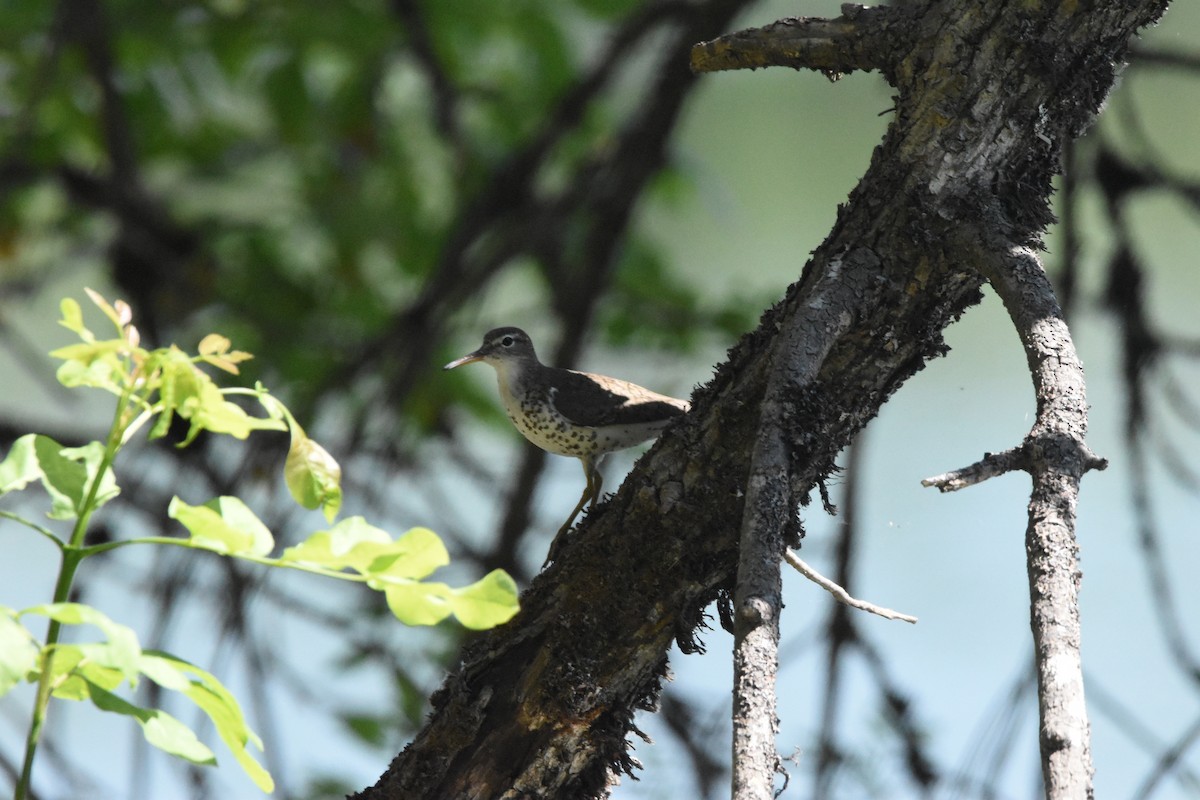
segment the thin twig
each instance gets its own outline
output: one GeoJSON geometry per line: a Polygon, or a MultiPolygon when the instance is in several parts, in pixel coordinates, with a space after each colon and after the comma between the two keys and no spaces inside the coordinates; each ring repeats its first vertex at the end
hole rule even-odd
{"type": "Polygon", "coordinates": [[[924,479],[920,483],[926,487],[936,487],[943,493],[963,489],[1014,470],[1028,471],[1028,458],[1023,445],[997,453],[985,453],[982,459],[966,467],[924,479]]]}
{"type": "Polygon", "coordinates": [[[802,575],[830,593],[834,598],[845,605],[877,615],[886,619],[899,620],[914,624],[918,621],[917,617],[899,612],[862,600],[854,598],[843,587],[820,573],[805,562],[793,551],[789,549],[784,552],[784,560],[802,575]]]}

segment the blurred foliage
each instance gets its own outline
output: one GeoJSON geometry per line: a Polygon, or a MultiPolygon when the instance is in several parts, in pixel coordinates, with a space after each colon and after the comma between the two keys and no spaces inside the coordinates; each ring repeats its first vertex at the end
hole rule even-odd
{"type": "MultiPolygon", "coordinates": [[[[160,338],[202,310],[268,365],[274,382],[290,387],[301,410],[326,392],[344,390],[349,360],[388,337],[389,325],[419,298],[480,193],[520,148],[535,148],[534,185],[514,186],[514,206],[525,192],[554,193],[569,188],[580,169],[608,147],[630,99],[626,94],[590,104],[577,120],[552,121],[565,94],[585,77],[608,25],[636,6],[631,2],[531,0],[487,6],[456,0],[429,3],[358,0],[331,7],[317,2],[82,2],[20,2],[0,8],[0,72],[6,75],[0,141],[6,189],[0,201],[0,277],[34,282],[71,268],[73,250],[109,254],[114,278],[152,320],[148,333],[160,338]]],[[[695,335],[696,323],[744,329],[750,304],[732,299],[730,308],[700,310],[695,288],[673,279],[647,243],[634,243],[622,255],[616,296],[602,319],[614,343],[637,341],[672,347],[695,335]],[[647,321],[652,333],[642,337],[634,330],[647,321]]],[[[428,411],[445,397],[415,401],[418,423],[437,424],[428,411]]]]}

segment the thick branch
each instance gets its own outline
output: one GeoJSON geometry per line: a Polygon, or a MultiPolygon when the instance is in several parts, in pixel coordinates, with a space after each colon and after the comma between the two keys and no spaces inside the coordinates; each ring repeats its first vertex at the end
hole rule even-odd
{"type": "Polygon", "coordinates": [[[763,27],[747,29],[698,44],[692,49],[691,64],[694,71],[701,72],[782,66],[797,69],[817,69],[832,77],[855,71],[886,70],[895,65],[895,49],[908,43],[908,35],[899,35],[899,24],[913,16],[902,7],[886,6],[865,7],[847,4],[843,6],[843,16],[834,19],[812,18],[787,18],[763,27]]]}

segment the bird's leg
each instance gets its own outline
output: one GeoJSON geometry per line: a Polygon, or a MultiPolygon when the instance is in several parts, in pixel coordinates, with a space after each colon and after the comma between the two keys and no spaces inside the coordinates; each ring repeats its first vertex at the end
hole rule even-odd
{"type": "Polygon", "coordinates": [[[586,481],[584,490],[577,504],[566,521],[558,531],[558,536],[565,534],[570,528],[581,511],[589,501],[594,505],[599,482],[598,477],[599,473],[593,458],[581,458],[586,481]]]}
{"type": "Polygon", "coordinates": [[[566,521],[560,528],[551,546],[545,563],[555,560],[556,555],[565,536],[581,511],[590,502],[593,506],[599,495],[600,487],[602,483],[602,477],[598,467],[600,459],[592,457],[580,457],[586,479],[585,488],[577,504],[566,521]]]}
{"type": "Polygon", "coordinates": [[[593,460],[590,479],[591,491],[590,498],[592,507],[594,507],[596,501],[601,498],[601,488],[603,481],[603,476],[599,468],[600,458],[598,457],[593,460]]]}

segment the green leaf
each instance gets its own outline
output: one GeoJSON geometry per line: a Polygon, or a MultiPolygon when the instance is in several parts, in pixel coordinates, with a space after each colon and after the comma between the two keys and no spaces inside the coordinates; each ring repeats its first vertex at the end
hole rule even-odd
{"type": "Polygon", "coordinates": [[[342,502],[342,494],[340,486],[341,468],[335,459],[320,445],[305,435],[297,426],[292,429],[291,445],[286,459],[284,472],[286,484],[293,498],[303,507],[309,509],[322,508],[328,522],[333,523],[342,502]]]}
{"type": "Polygon", "coordinates": [[[87,699],[88,691],[85,680],[76,673],[76,669],[86,658],[80,645],[60,644],[56,645],[50,657],[46,660],[45,665],[38,673],[38,679],[44,673],[52,689],[52,696],[59,699],[78,701],[87,699]]]}
{"type": "Polygon", "coordinates": [[[286,425],[277,419],[253,417],[238,405],[228,400],[210,376],[197,367],[189,356],[173,345],[169,348],[153,352],[153,357],[161,373],[159,395],[163,415],[151,433],[152,438],[165,433],[171,415],[176,414],[190,421],[191,427],[181,446],[188,444],[203,430],[230,435],[245,440],[253,430],[286,430],[286,425]]]}
{"type": "Polygon", "coordinates": [[[113,376],[125,373],[118,354],[128,349],[128,343],[118,339],[73,344],[51,351],[50,356],[65,360],[55,375],[61,384],[69,388],[84,386],[99,388],[118,394],[122,391],[113,376]]]}
{"type": "Polygon", "coordinates": [[[36,450],[37,434],[28,434],[17,439],[0,465],[0,494],[23,489],[31,482],[42,478],[43,474],[36,450]]]}
{"type": "Polygon", "coordinates": [[[64,624],[94,624],[107,634],[107,642],[77,645],[57,644],[49,666],[54,698],[73,700],[90,699],[100,710],[132,716],[140,725],[147,742],[169,753],[197,764],[216,764],[214,754],[184,725],[164,711],[139,707],[112,693],[126,679],[133,687],[142,673],[162,687],[179,692],[191,699],[212,720],[219,736],[258,787],[269,794],[274,788],[272,777],[245,751],[249,743],[262,750],[262,742],[248,727],[236,699],[212,674],[160,651],[142,651],[132,630],[116,623],[94,608],[76,602],[35,606],[16,613],[0,607],[0,680],[10,682],[6,689],[22,678],[35,680],[38,652],[26,630],[16,622],[20,615],[31,614],[45,615],[64,624]]]}
{"type": "Polygon", "coordinates": [[[315,533],[303,542],[284,551],[281,560],[311,564],[335,570],[348,568],[380,580],[420,578],[449,563],[449,556],[444,545],[435,533],[425,528],[414,528],[393,541],[386,532],[369,524],[361,517],[355,516],[342,521],[329,530],[315,533]]]}
{"type": "MultiPolygon", "coordinates": [[[[66,518],[73,518],[83,513],[86,496],[105,458],[105,448],[102,443],[94,441],[78,448],[61,448],[57,454],[69,462],[77,462],[83,466],[86,476],[84,484],[79,488],[79,495],[71,495],[75,505],[74,513],[66,518]]],[[[112,468],[105,470],[95,495],[95,508],[98,508],[117,496],[120,492],[112,468]]],[[[76,489],[73,479],[76,473],[70,470],[64,470],[61,476],[69,482],[60,484],[59,462],[51,458],[48,467],[44,467],[46,474],[46,478],[61,489],[70,489],[73,493],[76,489]]],[[[51,448],[39,446],[39,458],[43,457],[44,451],[48,452],[51,448]]]]}
{"type": "Polygon", "coordinates": [[[88,697],[99,710],[131,716],[142,728],[144,737],[148,743],[172,755],[196,764],[216,765],[216,758],[212,751],[198,739],[193,731],[177,719],[164,711],[136,706],[101,686],[89,681],[86,684],[88,697]]]}
{"type": "Polygon", "coordinates": [[[368,565],[367,573],[376,578],[384,580],[397,579],[417,579],[425,577],[437,569],[450,563],[449,555],[439,536],[431,530],[421,527],[411,529],[399,537],[390,551],[379,555],[368,565]]]}
{"type": "Polygon", "coordinates": [[[519,610],[517,585],[504,570],[494,570],[482,579],[466,587],[454,589],[442,583],[427,582],[389,583],[382,586],[389,608],[398,619],[408,625],[429,625],[436,624],[452,614],[467,628],[478,630],[491,628],[509,621],[519,610]]]}
{"type": "Polygon", "coordinates": [[[274,548],[274,541],[270,531],[240,499],[230,496],[221,496],[199,506],[192,506],[174,496],[168,508],[168,516],[178,521],[192,533],[189,543],[193,546],[227,555],[247,555],[261,557],[267,555],[274,548]]]}
{"type": "MultiPolygon", "coordinates": [[[[65,448],[50,437],[37,434],[27,434],[16,441],[0,466],[0,494],[22,489],[34,480],[40,480],[52,499],[52,508],[48,515],[55,519],[73,519],[82,512],[88,489],[103,459],[105,447],[96,441],[79,448],[65,448]]],[[[107,469],[96,497],[96,508],[118,495],[119,491],[111,470],[107,469]]]]}
{"type": "Polygon", "coordinates": [[[474,584],[457,590],[439,582],[418,581],[449,562],[449,556],[440,538],[428,528],[413,528],[392,542],[387,533],[369,524],[362,517],[353,517],[339,523],[329,530],[315,533],[302,543],[285,550],[280,561],[313,565],[333,570],[351,569],[367,577],[370,588],[383,591],[392,614],[407,625],[434,625],[454,614],[465,626],[475,629],[489,628],[507,621],[518,611],[517,588],[511,576],[499,569],[474,584]]]}
{"type": "Polygon", "coordinates": [[[82,311],[78,302],[72,298],[65,298],[60,301],[60,309],[62,316],[59,324],[77,334],[86,342],[94,341],[94,334],[83,325],[82,311]]]}
{"type": "Polygon", "coordinates": [[[361,515],[342,520],[327,531],[317,531],[302,542],[285,550],[281,557],[281,561],[311,564],[336,570],[349,568],[364,574],[371,562],[381,553],[388,551],[394,545],[391,537],[383,530],[371,525],[361,515]]]}
{"type": "Polygon", "coordinates": [[[468,586],[454,590],[452,601],[454,614],[465,627],[477,630],[493,628],[510,620],[519,610],[518,589],[514,580],[505,571],[496,569],[477,582],[468,586]]]}
{"type": "Polygon", "coordinates": [[[446,584],[431,582],[426,583],[413,581],[404,583],[389,583],[382,586],[387,603],[394,616],[406,625],[435,625],[450,616],[453,611],[451,600],[454,591],[446,584]]]}
{"type": "Polygon", "coordinates": [[[264,793],[271,793],[275,787],[270,775],[246,749],[252,744],[261,752],[262,742],[249,727],[235,698],[213,675],[181,659],[160,651],[145,651],[141,662],[142,672],[163,687],[182,692],[190,699],[211,719],[218,734],[245,772],[264,793]]]}
{"type": "Polygon", "coordinates": [[[199,392],[181,401],[178,408],[178,413],[192,422],[186,441],[190,442],[200,430],[227,434],[239,439],[246,439],[253,430],[286,430],[286,425],[275,419],[253,417],[238,405],[225,399],[219,388],[207,376],[200,373],[199,392]]]}
{"type": "MultiPolygon", "coordinates": [[[[110,691],[118,689],[126,676],[117,668],[101,663],[111,655],[109,646],[105,643],[86,643],[72,646],[78,652],[79,661],[71,671],[74,677],[81,681],[98,685],[110,691]]],[[[137,673],[130,674],[132,685],[136,686],[137,673]]]]}
{"type": "Polygon", "coordinates": [[[179,348],[173,346],[151,352],[143,369],[150,374],[156,374],[159,394],[157,404],[159,411],[156,422],[147,436],[151,441],[166,435],[182,403],[199,392],[199,382],[203,376],[187,356],[179,348]]]}
{"type": "MultiPolygon", "coordinates": [[[[100,629],[106,636],[106,642],[83,645],[59,645],[56,651],[53,670],[57,673],[74,669],[57,663],[69,647],[77,651],[87,663],[115,671],[121,677],[135,686],[138,674],[138,663],[142,652],[135,633],[131,628],[115,622],[102,612],[88,605],[77,603],[58,603],[35,606],[20,611],[21,616],[34,614],[48,617],[62,624],[74,625],[91,624],[100,629]]],[[[103,683],[97,673],[88,676],[103,683]]]]}
{"type": "Polygon", "coordinates": [[[0,607],[0,698],[10,690],[19,682],[33,678],[36,674],[40,650],[32,635],[18,620],[17,611],[7,607],[0,607]]]}

